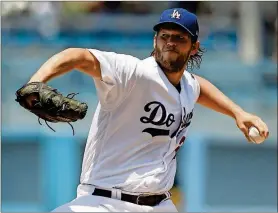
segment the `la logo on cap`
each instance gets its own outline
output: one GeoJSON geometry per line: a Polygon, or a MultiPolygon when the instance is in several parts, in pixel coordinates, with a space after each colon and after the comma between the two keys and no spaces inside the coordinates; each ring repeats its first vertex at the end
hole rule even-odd
{"type": "Polygon", "coordinates": [[[179,12],[176,10],[174,10],[171,16],[171,18],[181,19],[180,18],[181,13],[180,15],[179,12]]]}

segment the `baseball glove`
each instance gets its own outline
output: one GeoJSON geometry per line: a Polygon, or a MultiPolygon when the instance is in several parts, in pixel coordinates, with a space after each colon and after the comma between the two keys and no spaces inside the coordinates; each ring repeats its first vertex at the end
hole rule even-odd
{"type": "Polygon", "coordinates": [[[28,110],[32,113],[38,116],[38,121],[40,125],[42,125],[39,119],[43,119],[49,128],[55,131],[47,122],[54,122],[52,123],[64,122],[68,123],[71,127],[74,135],[74,129],[70,122],[74,122],[80,119],[80,120],[84,118],[87,112],[88,107],[86,103],[82,103],[72,98],[79,93],[70,93],[65,97],[55,89],[52,88],[44,83],[40,82],[33,82],[25,85],[16,91],[16,101],[24,108],[28,110]]]}

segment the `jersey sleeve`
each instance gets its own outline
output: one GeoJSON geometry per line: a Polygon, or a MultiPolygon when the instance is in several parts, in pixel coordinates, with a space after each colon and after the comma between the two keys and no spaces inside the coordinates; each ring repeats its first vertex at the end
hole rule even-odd
{"type": "Polygon", "coordinates": [[[114,52],[110,52],[102,51],[94,49],[87,49],[96,57],[100,64],[101,74],[102,80],[94,79],[96,88],[100,103],[106,110],[111,110],[117,106],[128,96],[135,84],[138,76],[136,69],[139,59],[129,55],[122,54],[118,54],[114,52]]]}
{"type": "Polygon", "coordinates": [[[194,100],[195,102],[196,103],[200,95],[200,85],[197,79],[192,73],[186,72],[185,74],[187,77],[188,82],[192,89],[191,92],[192,90],[194,100]]]}
{"type": "Polygon", "coordinates": [[[196,103],[200,95],[200,85],[197,79],[194,77],[194,84],[195,82],[194,87],[194,91],[195,101],[196,103]]]}

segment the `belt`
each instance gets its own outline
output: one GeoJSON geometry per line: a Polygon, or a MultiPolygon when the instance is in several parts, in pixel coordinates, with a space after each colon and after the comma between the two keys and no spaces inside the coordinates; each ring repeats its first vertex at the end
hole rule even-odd
{"type": "MultiPolygon", "coordinates": [[[[140,205],[155,206],[157,205],[164,200],[170,198],[170,192],[167,192],[167,193],[156,195],[133,195],[122,193],[121,194],[121,200],[124,201],[140,205]]],[[[112,192],[113,191],[96,188],[92,194],[93,195],[106,197],[111,198],[112,196],[112,192]]]]}

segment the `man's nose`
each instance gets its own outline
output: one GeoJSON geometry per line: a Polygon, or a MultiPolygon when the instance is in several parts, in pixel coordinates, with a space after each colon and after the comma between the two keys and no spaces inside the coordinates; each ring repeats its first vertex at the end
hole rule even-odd
{"type": "Polygon", "coordinates": [[[166,45],[168,46],[166,47],[176,47],[176,43],[172,41],[168,40],[170,41],[167,41],[166,45]]]}
{"type": "Polygon", "coordinates": [[[175,47],[176,46],[176,42],[175,42],[173,37],[170,36],[168,39],[166,44],[168,45],[166,46],[174,46],[175,47]]]}

